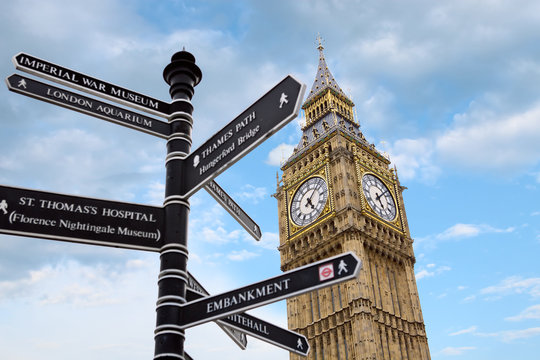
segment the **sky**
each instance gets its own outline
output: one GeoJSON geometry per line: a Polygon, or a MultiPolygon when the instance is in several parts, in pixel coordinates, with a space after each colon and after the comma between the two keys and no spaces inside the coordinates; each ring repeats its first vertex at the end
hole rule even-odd
{"type": "MultiPolygon", "coordinates": [[[[173,54],[183,48],[193,53],[204,77],[195,89],[193,147],[197,147],[287,75],[292,74],[311,88],[318,64],[317,35],[322,36],[326,60],[338,84],[355,101],[356,116],[368,141],[389,155],[403,185],[405,205],[416,257],[415,272],[432,359],[534,359],[540,352],[540,156],[540,9],[539,1],[328,1],[211,1],[23,0],[0,2],[0,72],[5,78],[16,72],[11,60],[19,51],[165,101],[171,99],[161,73],[173,54]]],[[[0,235],[0,357],[7,359],[150,359],[153,355],[159,257],[157,253],[0,235]]],[[[4,86],[0,88],[0,184],[75,195],[161,206],[163,201],[165,140],[13,93],[4,86]]],[[[189,271],[212,293],[222,292],[280,274],[277,201],[273,197],[280,165],[301,138],[300,116],[215,179],[262,228],[262,240],[257,242],[203,190],[192,196],[189,223],[189,271]]],[[[187,330],[185,349],[195,359],[288,359],[288,352],[249,337],[247,350],[241,350],[212,322],[187,330]]],[[[255,316],[286,327],[285,301],[249,311],[255,316]]]]}

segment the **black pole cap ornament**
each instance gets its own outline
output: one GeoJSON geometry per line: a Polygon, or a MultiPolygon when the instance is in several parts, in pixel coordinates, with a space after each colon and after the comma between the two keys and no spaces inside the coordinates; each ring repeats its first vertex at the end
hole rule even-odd
{"type": "Polygon", "coordinates": [[[184,50],[174,54],[171,58],[171,63],[166,66],[163,73],[164,80],[171,86],[169,91],[172,99],[183,99],[190,100],[194,93],[194,87],[202,80],[202,73],[199,67],[195,63],[195,57],[190,53],[184,50]]]}

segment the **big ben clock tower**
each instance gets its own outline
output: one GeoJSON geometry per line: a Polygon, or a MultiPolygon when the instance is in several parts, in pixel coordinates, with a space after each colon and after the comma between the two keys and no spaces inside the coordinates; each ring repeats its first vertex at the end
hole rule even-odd
{"type": "MultiPolygon", "coordinates": [[[[322,45],[319,40],[319,64],[315,80],[302,108],[306,119],[301,140],[291,156],[282,166],[283,173],[275,195],[278,201],[281,268],[286,271],[348,251],[354,251],[364,264],[358,279],[302,295],[287,300],[288,324],[291,330],[304,334],[311,344],[310,360],[344,360],[377,359],[429,360],[430,356],[414,273],[415,259],[404,207],[401,187],[396,170],[390,167],[390,161],[365,140],[354,114],[354,104],[339,87],[325,61],[322,45]]],[[[291,354],[291,360],[301,359],[299,355],[291,354]]]]}

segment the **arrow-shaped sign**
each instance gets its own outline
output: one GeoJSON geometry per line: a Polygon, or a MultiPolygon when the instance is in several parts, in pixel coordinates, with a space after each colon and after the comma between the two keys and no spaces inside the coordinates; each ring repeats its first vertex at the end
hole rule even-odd
{"type": "Polygon", "coordinates": [[[182,192],[185,197],[189,197],[208,182],[233,164],[297,116],[300,109],[301,103],[305,90],[305,85],[289,75],[242,113],[189,155],[185,161],[185,175],[182,192]]]}
{"type": "Polygon", "coordinates": [[[164,229],[164,212],[162,207],[157,207],[60,194],[6,186],[0,186],[0,233],[90,244],[151,251],[159,251],[162,245],[162,236],[164,229]]]}
{"type": "Polygon", "coordinates": [[[258,241],[262,236],[260,228],[251,218],[215,181],[212,180],[206,183],[205,188],[211,196],[219,202],[239,223],[241,225],[258,241]]]}
{"type": "MultiPolygon", "coordinates": [[[[301,334],[280,327],[267,322],[245,313],[231,315],[215,321],[219,325],[225,326],[229,329],[233,328],[266,342],[303,356],[307,356],[310,347],[306,338],[301,334]]],[[[206,297],[210,295],[194,277],[188,271],[188,287],[186,297],[188,302],[206,297]]]]}
{"type": "Polygon", "coordinates": [[[351,279],[356,278],[361,268],[361,261],[354,253],[348,252],[341,255],[336,256],[289,271],[279,276],[221,294],[208,297],[190,302],[182,305],[182,318],[179,323],[183,329],[246,311],[250,309],[291,297],[351,279]]]}
{"type": "MultiPolygon", "coordinates": [[[[227,317],[215,320],[217,324],[225,325],[229,328],[232,328],[289,351],[305,356],[309,353],[310,346],[306,338],[301,334],[280,327],[257,318],[246,313],[232,314],[227,317]]],[[[206,296],[194,290],[188,289],[186,299],[191,301],[203,298],[206,296]]]]}
{"type": "Polygon", "coordinates": [[[128,110],[79,94],[56,87],[25,77],[15,74],[13,74],[6,79],[9,90],[24,95],[86,114],[92,116],[128,127],[154,135],[166,139],[171,133],[170,126],[168,123],[128,110]]]}
{"type": "Polygon", "coordinates": [[[83,91],[112,100],[116,102],[136,108],[159,116],[166,117],[170,114],[170,104],[133,91],[78,72],[49,62],[24,53],[20,53],[14,56],[12,60],[16,68],[25,72],[83,91]]]}

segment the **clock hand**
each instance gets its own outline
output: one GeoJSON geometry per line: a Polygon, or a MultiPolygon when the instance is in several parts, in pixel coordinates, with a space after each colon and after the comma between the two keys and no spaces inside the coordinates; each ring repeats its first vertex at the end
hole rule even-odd
{"type": "Polygon", "coordinates": [[[376,197],[376,200],[379,201],[380,201],[380,197],[389,191],[387,190],[385,190],[385,191],[381,193],[381,194],[376,197]]]}
{"type": "Polygon", "coordinates": [[[384,209],[384,205],[381,200],[380,197],[383,195],[381,194],[377,196],[376,199],[380,203],[382,208],[384,209]]]}
{"type": "Polygon", "coordinates": [[[311,201],[311,197],[309,198],[307,198],[306,203],[310,205],[313,210],[315,207],[312,203],[311,201]]]}
{"type": "Polygon", "coordinates": [[[315,193],[320,187],[321,186],[323,185],[319,183],[317,187],[314,189],[313,190],[313,191],[310,197],[309,198],[310,204],[311,202],[311,200],[315,193]]]}

